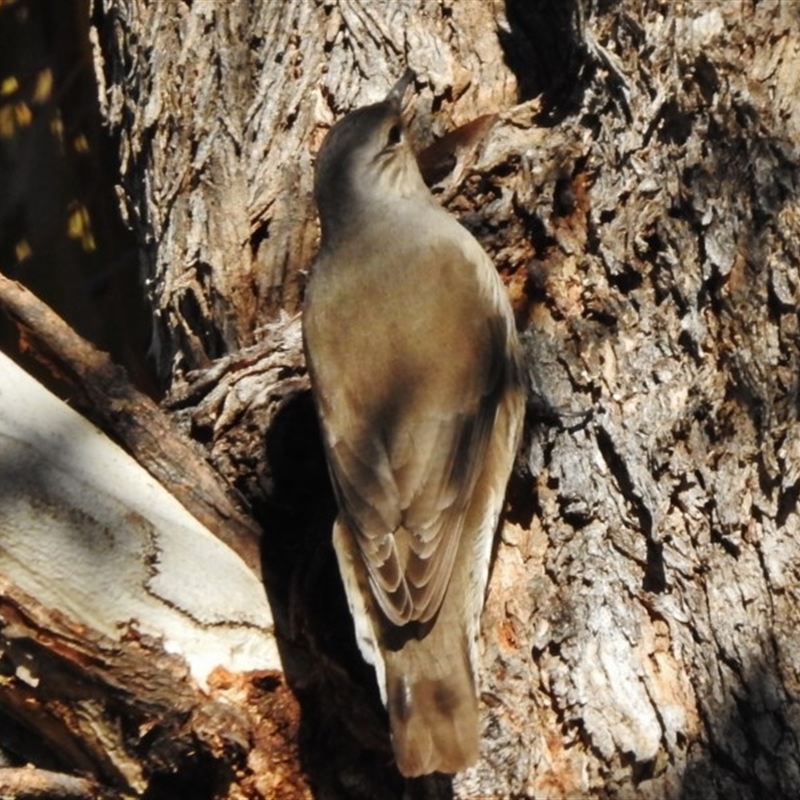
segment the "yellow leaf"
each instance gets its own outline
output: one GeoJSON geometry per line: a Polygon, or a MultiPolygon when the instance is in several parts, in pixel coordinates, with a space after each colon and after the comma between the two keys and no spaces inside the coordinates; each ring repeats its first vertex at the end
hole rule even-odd
{"type": "Polygon", "coordinates": [[[32,120],[32,113],[30,108],[25,102],[19,102],[14,105],[15,116],[18,127],[24,127],[29,125],[32,120]]]}
{"type": "Polygon", "coordinates": [[[42,103],[50,99],[52,93],[53,79],[52,69],[46,67],[38,74],[33,97],[34,102],[42,103]]]}
{"type": "Polygon", "coordinates": [[[0,96],[7,96],[14,93],[19,88],[19,84],[15,76],[9,76],[0,81],[0,96]]]}
{"type": "Polygon", "coordinates": [[[29,243],[25,239],[21,239],[15,246],[15,255],[20,262],[28,258],[32,255],[32,250],[29,243]]]}
{"type": "Polygon", "coordinates": [[[10,103],[0,106],[0,138],[11,138],[16,132],[17,128],[29,125],[32,119],[32,113],[30,107],[22,101],[15,103],[10,103]]]}
{"type": "Polygon", "coordinates": [[[8,104],[6,105],[0,106],[0,138],[12,138],[16,128],[14,116],[14,110],[12,105],[8,104]]]}
{"type": "Polygon", "coordinates": [[[67,231],[69,238],[79,240],[83,249],[88,252],[93,252],[96,248],[96,242],[91,229],[91,224],[89,212],[84,205],[76,202],[72,206],[68,219],[67,227],[67,231]]]}
{"type": "Polygon", "coordinates": [[[61,140],[63,136],[64,127],[63,122],[59,114],[56,114],[52,119],[50,125],[51,131],[57,139],[61,140]]]}
{"type": "Polygon", "coordinates": [[[80,204],[76,204],[69,214],[67,230],[68,236],[73,239],[78,239],[82,237],[85,225],[88,215],[84,206],[80,204]]]}

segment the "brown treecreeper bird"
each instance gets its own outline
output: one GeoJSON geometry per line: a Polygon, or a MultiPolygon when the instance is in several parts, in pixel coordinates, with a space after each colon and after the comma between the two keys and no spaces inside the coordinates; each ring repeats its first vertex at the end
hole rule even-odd
{"type": "Polygon", "coordinates": [[[317,157],[314,191],[322,228],[321,245],[306,292],[303,321],[306,356],[339,511],[332,536],[361,651],[374,666],[389,714],[393,747],[400,772],[408,776],[463,770],[477,759],[479,744],[477,684],[479,622],[484,601],[492,544],[520,435],[524,406],[519,347],[509,301],[491,260],[472,235],[437,203],[423,182],[402,119],[400,102],[414,76],[409,70],[383,101],[351,112],[330,130],[317,157]]]}

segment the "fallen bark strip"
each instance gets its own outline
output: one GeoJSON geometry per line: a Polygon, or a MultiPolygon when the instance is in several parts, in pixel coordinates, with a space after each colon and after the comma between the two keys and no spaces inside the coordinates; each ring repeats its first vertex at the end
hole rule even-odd
{"type": "Polygon", "coordinates": [[[25,350],[37,358],[70,391],[72,404],[121,445],[205,526],[239,555],[260,579],[259,528],[238,506],[197,447],[180,435],[171,419],[148,397],[131,384],[124,369],[112,362],[109,356],[81,337],[44,303],[20,284],[0,275],[0,306],[19,331],[25,350]]]}

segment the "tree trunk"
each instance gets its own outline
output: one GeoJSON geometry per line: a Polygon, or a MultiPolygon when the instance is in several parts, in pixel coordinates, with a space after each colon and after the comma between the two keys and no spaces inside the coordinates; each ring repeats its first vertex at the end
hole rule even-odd
{"type": "Polygon", "coordinates": [[[143,4],[132,0],[103,0],[98,17],[107,98],[103,110],[117,140],[128,213],[136,221],[157,315],[154,333],[162,378],[169,383],[188,369],[206,366],[211,359],[253,343],[257,327],[284,310],[292,314],[299,309],[303,275],[316,251],[317,229],[312,199],[313,157],[328,127],[347,109],[382,96],[408,60],[430,86],[417,113],[427,123],[436,104],[435,124],[427,136],[512,104],[517,82],[504,64],[494,27],[501,4],[477,2],[443,4],[438,0],[413,0],[378,9],[367,3],[318,3],[293,0],[143,4]],[[459,26],[471,42],[458,47],[459,26]]]}
{"type": "MultiPolygon", "coordinates": [[[[301,705],[297,775],[306,775],[318,797],[397,797],[434,792],[453,797],[795,798],[800,792],[799,518],[800,478],[800,322],[800,152],[800,31],[795,0],[561,2],[453,0],[142,3],[135,0],[99,0],[93,19],[103,114],[116,146],[125,211],[137,234],[153,313],[160,379],[171,388],[164,407],[206,450],[222,478],[245,496],[262,528],[265,582],[279,635],[283,669],[301,705]],[[333,505],[302,364],[298,308],[318,237],[311,195],[314,156],[329,125],[347,111],[382,96],[408,63],[418,74],[413,131],[437,196],[482,242],[504,277],[517,314],[530,376],[529,422],[498,545],[484,617],[483,742],[479,765],[449,780],[404,783],[394,769],[374,678],[358,656],[330,545],[333,505]]],[[[251,758],[236,786],[208,783],[208,797],[267,797],[270,768],[251,758]]],[[[218,776],[228,757],[217,752],[210,772],[218,776]]]]}

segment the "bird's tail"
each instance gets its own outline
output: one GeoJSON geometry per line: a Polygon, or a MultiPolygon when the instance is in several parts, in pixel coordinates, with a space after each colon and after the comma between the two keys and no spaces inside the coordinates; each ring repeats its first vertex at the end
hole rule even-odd
{"type": "Polygon", "coordinates": [[[388,649],[385,654],[387,701],[393,746],[399,771],[404,775],[411,777],[435,772],[456,773],[471,765],[477,760],[479,748],[479,722],[476,689],[465,642],[460,635],[457,642],[442,641],[454,633],[453,627],[433,625],[428,635],[420,639],[410,638],[397,650],[388,649]]]}
{"type": "MultiPolygon", "coordinates": [[[[340,516],[334,527],[334,544],[354,623],[359,647],[365,659],[375,666],[382,699],[389,712],[393,748],[400,773],[410,777],[436,772],[456,773],[477,761],[479,746],[479,721],[475,671],[472,661],[477,661],[477,626],[488,569],[488,550],[471,571],[465,566],[458,570],[436,618],[427,624],[411,623],[402,629],[383,623],[368,587],[368,578],[346,523],[340,516]]],[[[488,532],[496,517],[484,525],[488,532]]]]}

